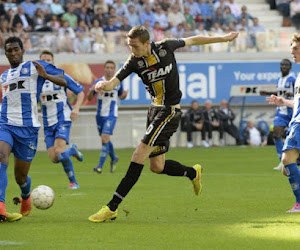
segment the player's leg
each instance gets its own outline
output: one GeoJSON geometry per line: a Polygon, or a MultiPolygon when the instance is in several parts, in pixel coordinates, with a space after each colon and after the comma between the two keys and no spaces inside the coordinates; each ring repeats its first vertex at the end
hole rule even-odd
{"type": "Polygon", "coordinates": [[[274,168],[274,170],[282,170],[283,165],[281,161],[282,155],[283,141],[282,139],[284,131],[284,127],[282,126],[274,126],[274,130],[273,134],[275,146],[278,157],[280,161],[279,165],[274,168]]]}
{"type": "Polygon", "coordinates": [[[142,141],[137,147],[133,154],[130,165],[125,176],[121,181],[116,190],[110,202],[96,213],[89,217],[89,220],[93,222],[103,222],[106,220],[115,220],[118,215],[118,211],[117,209],[119,205],[124,199],[128,193],[132,188],[138,180],[143,169],[144,163],[146,159],[153,150],[154,148],[145,144],[142,141]]]}
{"type": "MultiPolygon", "coordinates": [[[[7,169],[9,160],[9,156],[11,152],[11,148],[10,144],[4,141],[0,141],[0,222],[6,221],[7,215],[5,204],[5,201],[6,191],[8,183],[7,169]]],[[[1,140],[3,137],[3,133],[0,132],[1,140]]],[[[12,142],[12,137],[11,140],[12,142]]]]}
{"type": "Polygon", "coordinates": [[[56,138],[54,144],[54,151],[56,156],[58,160],[58,162],[61,162],[63,166],[65,172],[69,180],[69,189],[75,189],[80,188],[76,179],[74,170],[73,163],[71,159],[70,155],[66,150],[66,145],[67,143],[65,139],[61,138],[56,138]]]}

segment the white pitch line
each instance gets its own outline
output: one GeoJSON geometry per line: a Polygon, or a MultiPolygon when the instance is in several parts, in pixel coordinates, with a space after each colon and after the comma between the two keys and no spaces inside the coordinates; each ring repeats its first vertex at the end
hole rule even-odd
{"type": "Polygon", "coordinates": [[[26,243],[22,242],[8,241],[1,241],[0,239],[0,246],[4,246],[15,245],[23,245],[26,243]]]}

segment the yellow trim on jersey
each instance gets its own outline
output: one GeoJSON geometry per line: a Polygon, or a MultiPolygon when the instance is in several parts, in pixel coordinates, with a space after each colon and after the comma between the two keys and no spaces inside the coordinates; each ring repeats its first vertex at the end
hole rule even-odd
{"type": "Polygon", "coordinates": [[[161,81],[158,81],[154,83],[153,82],[153,87],[155,91],[156,95],[155,101],[155,105],[160,105],[164,104],[162,103],[163,99],[162,101],[164,94],[164,90],[163,81],[159,80],[161,81]]]}
{"type": "Polygon", "coordinates": [[[152,53],[149,57],[145,58],[148,63],[149,66],[156,65],[154,64],[158,63],[157,59],[152,53]]]}
{"type": "Polygon", "coordinates": [[[158,133],[160,133],[160,132],[164,127],[169,119],[173,116],[175,112],[174,113],[175,109],[173,108],[171,108],[171,114],[167,116],[165,120],[161,123],[153,134],[150,140],[149,141],[148,145],[151,146],[152,142],[158,133]]]}

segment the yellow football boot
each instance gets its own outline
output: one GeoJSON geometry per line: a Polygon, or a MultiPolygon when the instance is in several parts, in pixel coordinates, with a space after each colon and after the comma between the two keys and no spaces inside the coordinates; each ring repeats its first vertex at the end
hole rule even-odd
{"type": "Polygon", "coordinates": [[[115,220],[117,218],[118,214],[118,210],[112,212],[108,206],[103,206],[98,212],[92,215],[88,218],[89,221],[94,222],[103,222],[107,220],[115,220]]]}
{"type": "Polygon", "coordinates": [[[196,176],[192,181],[193,186],[195,194],[198,195],[200,194],[202,190],[201,177],[202,173],[202,169],[201,165],[197,164],[192,167],[194,168],[196,172],[196,176]]]}

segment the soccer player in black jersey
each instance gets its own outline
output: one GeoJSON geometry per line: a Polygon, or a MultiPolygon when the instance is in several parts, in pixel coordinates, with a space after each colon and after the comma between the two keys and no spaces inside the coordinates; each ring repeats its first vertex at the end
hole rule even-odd
{"type": "Polygon", "coordinates": [[[177,129],[181,119],[180,101],[182,94],[179,88],[179,77],[174,52],[177,48],[188,46],[231,41],[238,37],[238,32],[232,32],[223,36],[196,36],[179,39],[166,39],[160,42],[150,42],[150,38],[149,33],[145,27],[141,26],[136,26],[131,29],[127,35],[128,39],[128,43],[132,53],[124,65],[115,75],[110,81],[100,81],[96,83],[95,90],[99,91],[103,90],[107,91],[112,89],[133,72],[137,73],[142,80],[151,97],[152,103],[148,111],[147,120],[147,128],[144,137],[135,150],[132,156],[130,165],[126,174],[119,185],[110,202],[96,213],[90,216],[89,220],[93,222],[103,222],[106,220],[114,220],[118,215],[117,209],[119,205],[137,181],[142,171],[146,159],[150,157],[150,168],[154,173],[165,174],[172,176],[187,176],[192,182],[195,194],[199,195],[202,189],[201,180],[202,167],[197,164],[192,167],[185,166],[178,162],[173,160],[165,160],[165,154],[168,150],[169,146],[169,140],[172,135],[177,129]]]}

